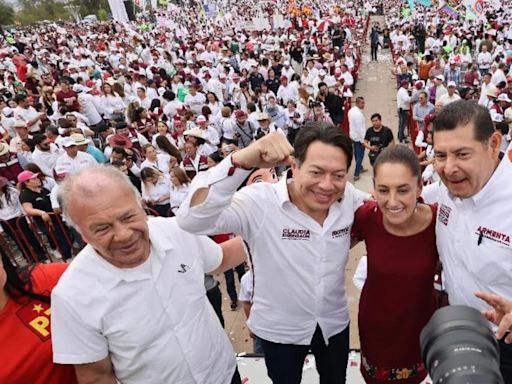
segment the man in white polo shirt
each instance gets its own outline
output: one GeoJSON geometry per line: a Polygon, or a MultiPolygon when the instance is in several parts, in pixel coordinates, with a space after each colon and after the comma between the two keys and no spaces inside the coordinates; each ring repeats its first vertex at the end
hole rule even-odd
{"type": "Polygon", "coordinates": [[[178,212],[178,223],[182,228],[195,233],[240,233],[249,247],[254,278],[254,299],[248,324],[251,331],[262,339],[268,374],[274,384],[300,384],[304,360],[310,348],[315,356],[321,383],[345,383],[345,378],[349,344],[349,318],[344,277],[350,242],[350,234],[355,211],[366,196],[347,183],[348,171],[352,158],[352,142],[339,128],[321,123],[311,123],[299,132],[292,148],[286,138],[278,133],[270,133],[249,146],[232,154],[210,171],[204,185],[193,184],[191,193],[178,212]],[[235,192],[249,174],[252,167],[268,168],[291,163],[291,170],[277,184],[259,183],[235,192]]]}
{"type": "Polygon", "coordinates": [[[94,157],[87,153],[79,151],[78,147],[74,139],[70,137],[65,137],[62,143],[65,153],[64,153],[58,157],[55,166],[66,170],[68,174],[71,174],[77,172],[82,169],[93,166],[98,164],[94,158],[94,157]]]}
{"type": "MultiPolygon", "coordinates": [[[[474,295],[476,291],[492,293],[512,300],[512,154],[511,147],[501,161],[499,159],[501,135],[495,131],[488,109],[469,101],[456,101],[444,107],[434,122],[434,145],[436,170],[443,183],[437,193],[439,206],[436,226],[437,244],[444,271],[444,279],[450,304],[467,305],[480,310],[488,310],[486,304],[474,295]]],[[[501,369],[506,383],[512,383],[512,346],[500,341],[500,351],[501,369]]]]}
{"type": "MultiPolygon", "coordinates": [[[[236,369],[235,355],[228,339],[207,299],[204,284],[204,272],[218,273],[235,265],[210,238],[192,235],[179,229],[174,219],[146,217],[137,192],[126,176],[115,168],[97,166],[66,177],[59,187],[59,200],[67,221],[77,229],[88,244],[80,253],[63,275],[52,293],[52,338],[54,361],[61,364],[74,364],[79,383],[127,384],[241,384],[240,377],[236,369]]],[[[239,264],[245,255],[241,247],[234,262],[239,264]]]]}

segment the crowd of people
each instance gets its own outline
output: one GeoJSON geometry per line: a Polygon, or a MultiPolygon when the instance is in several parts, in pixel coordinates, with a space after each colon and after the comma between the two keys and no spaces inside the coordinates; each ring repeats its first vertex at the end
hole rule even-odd
{"type": "Polygon", "coordinates": [[[362,376],[367,383],[422,383],[428,376],[419,348],[419,333],[439,304],[433,278],[442,273],[449,302],[479,308],[497,328],[504,381],[512,384],[512,350],[503,333],[509,328],[512,291],[510,280],[510,179],[512,168],[509,126],[512,122],[512,33],[507,0],[500,9],[485,3],[485,17],[459,18],[417,4],[408,15],[406,1],[378,2],[356,0],[348,2],[217,2],[218,16],[207,15],[195,1],[145,16],[145,23],[45,24],[20,29],[0,37],[0,218],[4,233],[21,249],[26,248],[17,231],[22,230],[34,259],[43,262],[22,271],[4,251],[0,271],[0,352],[10,363],[0,369],[0,381],[8,383],[242,383],[233,350],[223,328],[222,301],[215,275],[225,272],[232,311],[242,299],[255,351],[264,355],[268,375],[274,384],[300,384],[305,356],[313,352],[321,383],[345,383],[349,348],[349,320],[345,270],[351,246],[364,240],[367,250],[359,311],[362,376]],[[364,95],[358,95],[349,111],[345,109],[354,94],[362,48],[368,42],[372,61],[379,61],[379,49],[388,49],[393,59],[392,70],[397,79],[398,144],[379,112],[371,113],[371,128],[366,126],[364,95]],[[373,170],[374,194],[357,190],[366,150],[373,170]],[[386,24],[371,22],[370,14],[385,14],[386,24]],[[235,288],[235,271],[241,281],[240,297],[235,288]],[[352,162],[355,168],[353,185],[348,178],[352,162]],[[70,262],[45,264],[58,258],[70,262]]]}

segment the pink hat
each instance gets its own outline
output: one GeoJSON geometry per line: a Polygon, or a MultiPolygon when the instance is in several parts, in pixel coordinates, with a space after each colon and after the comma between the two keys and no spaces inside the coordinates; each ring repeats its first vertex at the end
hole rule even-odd
{"type": "Polygon", "coordinates": [[[37,178],[39,175],[39,173],[34,173],[30,171],[26,170],[18,174],[17,179],[19,183],[23,183],[29,180],[37,178]]]}

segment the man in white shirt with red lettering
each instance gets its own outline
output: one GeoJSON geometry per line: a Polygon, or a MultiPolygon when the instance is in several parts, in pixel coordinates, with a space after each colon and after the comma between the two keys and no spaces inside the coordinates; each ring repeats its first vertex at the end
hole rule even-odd
{"type": "MultiPolygon", "coordinates": [[[[512,243],[512,152],[510,146],[503,160],[499,160],[501,137],[494,129],[488,109],[469,101],[456,101],[444,107],[434,122],[434,145],[436,170],[444,185],[440,185],[437,196],[439,206],[436,226],[437,244],[444,271],[444,280],[450,304],[470,306],[482,311],[489,309],[485,302],[480,300],[474,295],[476,291],[492,293],[509,299],[512,298],[512,243]]],[[[500,340],[500,356],[501,370],[506,383],[512,383],[512,347],[500,340]]]]}
{"type": "Polygon", "coordinates": [[[321,382],[326,384],[345,383],[349,341],[349,318],[344,277],[350,242],[350,233],[355,211],[367,196],[346,182],[352,158],[351,140],[339,128],[321,123],[310,123],[298,133],[292,149],[285,136],[275,133],[269,134],[247,147],[229,156],[208,173],[207,182],[193,183],[191,193],[178,212],[178,224],[185,230],[196,233],[240,233],[248,245],[254,277],[254,299],[248,324],[251,331],[262,339],[268,375],[275,384],[300,384],[305,355],[311,350],[315,356],[321,382]],[[249,174],[252,167],[269,168],[284,164],[291,164],[291,168],[277,184],[259,183],[235,192],[249,174]]]}

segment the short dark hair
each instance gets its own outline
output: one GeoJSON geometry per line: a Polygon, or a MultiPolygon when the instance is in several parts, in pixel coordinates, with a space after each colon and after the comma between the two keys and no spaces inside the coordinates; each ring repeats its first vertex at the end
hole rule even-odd
{"type": "Polygon", "coordinates": [[[352,161],[353,153],[351,140],[344,131],[334,125],[321,122],[311,122],[304,125],[304,126],[298,133],[294,142],[294,156],[296,161],[299,166],[305,161],[308,148],[314,142],[318,141],[341,149],[347,157],[347,169],[349,169],[352,161]]]}
{"type": "Polygon", "coordinates": [[[13,100],[18,104],[20,104],[18,103],[27,99],[27,96],[25,94],[21,93],[18,94],[17,93],[13,100]]]}
{"type": "Polygon", "coordinates": [[[324,82],[319,82],[318,84],[318,88],[319,90],[322,86],[326,86],[328,85],[324,82]]]}
{"type": "Polygon", "coordinates": [[[35,134],[33,137],[33,141],[34,145],[38,145],[44,141],[47,137],[45,134],[35,134]]]}
{"type": "Polygon", "coordinates": [[[484,143],[491,137],[494,132],[494,126],[488,110],[484,107],[472,101],[462,100],[458,100],[445,106],[437,116],[433,124],[434,138],[435,141],[435,133],[442,131],[453,130],[460,126],[464,126],[469,124],[473,124],[474,136],[475,140],[484,143]]]}
{"type": "Polygon", "coordinates": [[[379,169],[382,164],[390,163],[395,164],[401,164],[408,168],[411,172],[413,176],[417,178],[420,183],[422,176],[420,163],[416,154],[413,150],[408,147],[404,145],[394,145],[385,148],[377,157],[373,166],[373,177],[376,178],[379,169]]]}
{"type": "Polygon", "coordinates": [[[375,118],[379,118],[377,119],[382,120],[382,117],[380,113],[375,113],[371,115],[370,119],[371,121],[375,118]]]}
{"type": "Polygon", "coordinates": [[[112,149],[112,153],[114,153],[122,155],[124,157],[128,156],[124,148],[119,146],[114,146],[112,149]]]}
{"type": "Polygon", "coordinates": [[[506,135],[509,133],[509,127],[507,123],[505,122],[498,122],[495,124],[495,128],[496,130],[501,132],[501,134],[506,135]]]}

